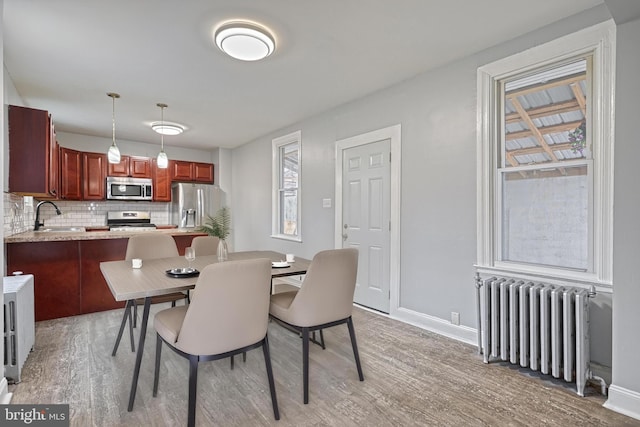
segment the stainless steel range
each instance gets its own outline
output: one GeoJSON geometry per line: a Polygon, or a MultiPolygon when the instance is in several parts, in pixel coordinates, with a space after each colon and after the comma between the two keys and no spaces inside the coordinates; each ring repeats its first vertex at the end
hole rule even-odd
{"type": "Polygon", "coordinates": [[[137,232],[152,231],[156,229],[155,225],[151,223],[151,217],[150,212],[140,211],[116,211],[107,213],[107,225],[110,231],[128,231],[137,232]]]}

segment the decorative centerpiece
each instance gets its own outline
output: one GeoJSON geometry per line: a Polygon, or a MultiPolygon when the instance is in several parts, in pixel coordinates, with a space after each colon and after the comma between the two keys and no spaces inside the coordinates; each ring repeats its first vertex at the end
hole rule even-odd
{"type": "Polygon", "coordinates": [[[204,232],[211,236],[219,237],[219,242],[217,250],[218,261],[226,261],[228,258],[228,248],[226,240],[230,233],[231,229],[230,227],[231,221],[229,208],[225,206],[219,209],[215,215],[213,216],[208,215],[204,224],[199,229],[199,231],[204,232]]]}

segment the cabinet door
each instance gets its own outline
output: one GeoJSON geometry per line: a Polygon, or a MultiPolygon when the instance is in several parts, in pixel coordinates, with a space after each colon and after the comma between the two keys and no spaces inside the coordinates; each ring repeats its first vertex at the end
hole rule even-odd
{"type": "Polygon", "coordinates": [[[34,274],[35,320],[39,321],[76,315],[80,314],[80,279],[79,246],[78,241],[58,241],[54,242],[30,242],[10,243],[6,244],[7,262],[7,272],[22,271],[26,274],[34,274]]]}
{"type": "Polygon", "coordinates": [[[60,198],[64,200],[82,200],[82,161],[81,152],[67,148],[61,146],[60,151],[61,177],[61,185],[60,198]]]}
{"type": "Polygon", "coordinates": [[[157,167],[157,162],[154,158],[152,162],[153,180],[153,201],[163,202],[167,202],[171,201],[171,189],[170,168],[161,169],[157,167]]]}
{"type": "Polygon", "coordinates": [[[11,105],[8,114],[9,148],[9,192],[27,195],[32,195],[40,199],[57,199],[59,187],[57,155],[58,151],[54,149],[56,143],[50,117],[47,111],[11,105]]]}
{"type": "Polygon", "coordinates": [[[80,309],[82,313],[89,313],[99,311],[103,311],[123,307],[124,303],[115,300],[100,270],[100,262],[109,261],[121,260],[125,258],[126,250],[128,239],[124,238],[122,239],[86,240],[80,241],[81,259],[81,294],[80,309]]]}
{"type": "Polygon", "coordinates": [[[193,177],[192,171],[192,167],[193,163],[188,161],[182,161],[176,160],[170,162],[170,166],[172,171],[171,176],[172,181],[192,181],[193,177]]]}
{"type": "Polygon", "coordinates": [[[108,165],[108,176],[114,176],[129,177],[129,156],[121,156],[120,162],[116,164],[110,163],[108,165]]]}
{"type": "Polygon", "coordinates": [[[129,176],[137,178],[152,178],[151,165],[151,159],[146,157],[141,157],[129,156],[129,176]]]}
{"type": "Polygon", "coordinates": [[[213,184],[214,178],[214,168],[213,164],[207,163],[193,163],[193,177],[194,181],[206,183],[213,184]]]}
{"type": "Polygon", "coordinates": [[[106,190],[107,158],[106,154],[83,152],[83,200],[106,200],[106,190]]]}

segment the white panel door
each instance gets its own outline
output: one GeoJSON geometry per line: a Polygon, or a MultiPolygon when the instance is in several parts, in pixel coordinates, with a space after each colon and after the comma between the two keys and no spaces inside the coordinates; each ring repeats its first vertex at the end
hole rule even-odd
{"type": "Polygon", "coordinates": [[[390,297],[390,140],[386,139],[343,150],[342,195],[343,247],[356,247],[359,251],[358,276],[354,299],[357,303],[389,314],[390,297]]]}

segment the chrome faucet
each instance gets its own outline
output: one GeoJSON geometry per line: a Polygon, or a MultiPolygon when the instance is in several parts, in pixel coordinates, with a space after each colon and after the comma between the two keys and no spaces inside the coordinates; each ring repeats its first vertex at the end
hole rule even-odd
{"type": "Polygon", "coordinates": [[[35,224],[34,231],[38,231],[41,226],[44,226],[44,223],[39,221],[39,216],[40,208],[42,205],[47,203],[52,205],[55,209],[57,215],[61,215],[62,213],[58,207],[51,201],[46,200],[38,203],[36,209],[35,224]]]}

